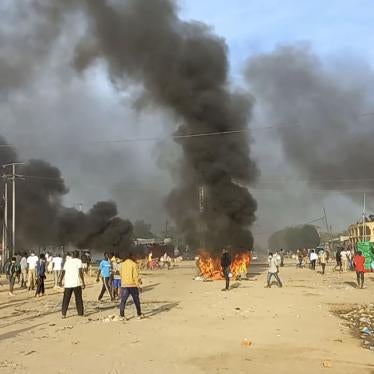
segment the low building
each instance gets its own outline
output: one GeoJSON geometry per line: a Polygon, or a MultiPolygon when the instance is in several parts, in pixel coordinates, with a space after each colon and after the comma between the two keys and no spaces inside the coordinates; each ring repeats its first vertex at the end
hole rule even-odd
{"type": "Polygon", "coordinates": [[[349,226],[348,231],[349,240],[350,244],[354,246],[355,245],[360,241],[369,241],[374,243],[374,221],[368,221],[364,222],[360,222],[349,226]]]}

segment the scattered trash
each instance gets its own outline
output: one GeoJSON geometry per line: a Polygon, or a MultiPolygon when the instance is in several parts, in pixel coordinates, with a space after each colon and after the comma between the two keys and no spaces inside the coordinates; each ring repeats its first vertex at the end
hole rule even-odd
{"type": "Polygon", "coordinates": [[[327,360],[323,361],[323,367],[326,368],[332,368],[332,364],[331,361],[327,360]]]}
{"type": "Polygon", "coordinates": [[[252,344],[251,340],[250,342],[248,338],[244,338],[241,343],[242,348],[243,347],[247,347],[247,348],[251,346],[252,344]]]}
{"type": "Polygon", "coordinates": [[[338,312],[336,313],[344,320],[343,325],[346,327],[350,328],[357,333],[357,334],[362,340],[362,347],[370,350],[374,350],[374,307],[373,303],[368,305],[363,305],[355,307],[348,311],[346,310],[338,312]]]}
{"type": "Polygon", "coordinates": [[[124,320],[120,317],[116,315],[108,315],[107,317],[103,317],[102,320],[104,323],[115,322],[121,321],[124,320]]]}
{"type": "Polygon", "coordinates": [[[10,368],[15,369],[19,368],[19,365],[18,364],[7,360],[2,360],[4,361],[0,361],[0,368],[10,368]]]}
{"type": "Polygon", "coordinates": [[[372,331],[367,327],[363,327],[365,328],[361,329],[361,332],[367,335],[372,335],[372,331]]]}

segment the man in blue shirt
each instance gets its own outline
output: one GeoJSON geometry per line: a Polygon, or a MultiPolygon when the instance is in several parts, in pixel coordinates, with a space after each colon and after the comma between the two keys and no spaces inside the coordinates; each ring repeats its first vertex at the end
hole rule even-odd
{"type": "Polygon", "coordinates": [[[109,259],[108,253],[104,253],[104,258],[100,263],[96,281],[99,282],[101,275],[102,283],[103,283],[101,291],[98,297],[98,301],[102,301],[101,300],[104,295],[106,291],[107,292],[113,302],[112,292],[111,294],[110,287],[111,265],[111,263],[109,259]]]}

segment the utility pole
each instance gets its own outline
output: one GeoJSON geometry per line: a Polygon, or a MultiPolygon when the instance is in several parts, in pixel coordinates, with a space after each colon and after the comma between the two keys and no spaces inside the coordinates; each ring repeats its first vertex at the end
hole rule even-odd
{"type": "Polygon", "coordinates": [[[365,219],[366,211],[366,195],[364,192],[363,199],[363,204],[362,221],[362,239],[363,243],[365,241],[366,227],[365,223],[366,217],[365,219]]]}
{"type": "Polygon", "coordinates": [[[7,187],[7,180],[6,176],[3,176],[4,184],[4,196],[3,194],[4,202],[4,208],[3,223],[2,244],[2,267],[3,269],[7,256],[8,258],[8,241],[7,237],[8,229],[7,225],[8,221],[8,213],[7,215],[8,209],[7,204],[8,200],[7,187]]]}
{"type": "Polygon", "coordinates": [[[23,163],[16,162],[12,163],[3,165],[3,168],[12,167],[12,173],[11,177],[12,183],[12,241],[11,252],[9,256],[10,257],[14,256],[16,248],[16,227],[15,229],[16,221],[16,166],[19,165],[23,165],[23,163]]]}
{"type": "Polygon", "coordinates": [[[327,217],[325,208],[323,206],[323,216],[326,228],[327,233],[330,239],[329,247],[331,244],[331,248],[333,244],[332,241],[332,227],[328,225],[327,217]]]}

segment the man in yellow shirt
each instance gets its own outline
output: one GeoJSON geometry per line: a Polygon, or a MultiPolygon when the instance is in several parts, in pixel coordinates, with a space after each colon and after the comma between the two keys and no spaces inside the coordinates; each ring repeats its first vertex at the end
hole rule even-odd
{"type": "Polygon", "coordinates": [[[136,307],[137,315],[136,319],[142,319],[141,308],[140,303],[139,292],[142,283],[140,277],[137,264],[131,252],[128,257],[125,261],[121,263],[120,267],[121,283],[121,293],[120,312],[120,316],[124,317],[125,306],[130,294],[136,307]]]}

